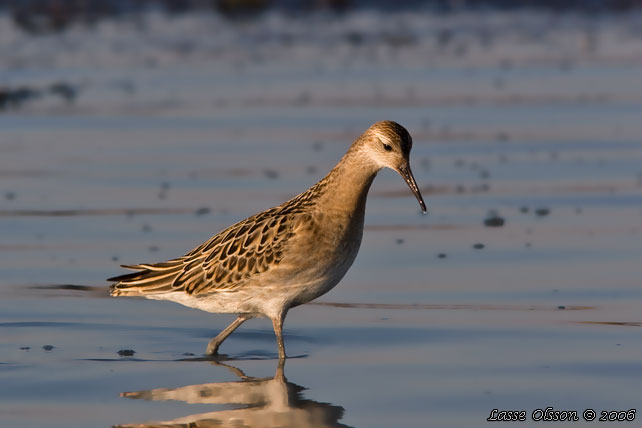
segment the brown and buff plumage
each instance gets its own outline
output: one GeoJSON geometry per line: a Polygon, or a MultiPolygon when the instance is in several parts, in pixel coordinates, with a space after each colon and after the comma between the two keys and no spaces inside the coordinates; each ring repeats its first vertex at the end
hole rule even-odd
{"type": "Polygon", "coordinates": [[[239,317],[208,344],[207,354],[215,354],[223,341],[245,320],[258,316],[266,316],[272,319],[281,358],[285,357],[282,335],[282,324],[288,309],[308,302],[330,290],[338,283],[355,259],[361,241],[367,193],[374,178],[381,168],[388,167],[400,173],[416,196],[423,211],[425,206],[409,167],[409,155],[413,141],[405,129],[394,121],[376,122],[354,142],[344,156],[328,175],[309,189],[281,205],[254,215],[227,228],[182,257],[164,262],[122,266],[137,271],[109,279],[115,282],[111,287],[112,296],[142,296],[153,299],[169,300],[214,313],[238,313],[239,317]]]}

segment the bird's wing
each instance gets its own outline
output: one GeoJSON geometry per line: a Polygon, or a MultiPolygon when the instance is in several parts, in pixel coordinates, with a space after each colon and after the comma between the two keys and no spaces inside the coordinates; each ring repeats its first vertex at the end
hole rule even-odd
{"type": "Polygon", "coordinates": [[[278,207],[258,214],[231,226],[182,257],[161,263],[124,266],[139,271],[109,279],[118,282],[111,287],[112,295],[164,293],[174,291],[182,291],[193,296],[219,290],[233,290],[246,280],[272,269],[280,263],[285,249],[296,228],[302,226],[302,217],[306,214],[293,214],[278,207]]]}

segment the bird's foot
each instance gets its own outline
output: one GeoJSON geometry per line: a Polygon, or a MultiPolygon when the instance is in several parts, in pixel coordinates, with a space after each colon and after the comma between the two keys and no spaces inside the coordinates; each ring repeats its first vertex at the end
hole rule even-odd
{"type": "Polygon", "coordinates": [[[205,355],[210,356],[214,356],[218,354],[218,349],[220,345],[221,344],[217,342],[213,340],[214,341],[210,341],[206,349],[205,355]]]}

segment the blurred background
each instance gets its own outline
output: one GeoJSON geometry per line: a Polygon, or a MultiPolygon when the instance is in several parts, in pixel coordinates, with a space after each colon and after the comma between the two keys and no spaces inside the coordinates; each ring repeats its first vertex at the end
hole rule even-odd
{"type": "MultiPolygon", "coordinates": [[[[642,223],[642,2],[638,0],[530,1],[185,0],[106,1],[0,0],[0,293],[0,381],[0,422],[15,426],[106,426],[133,421],[170,419],[196,412],[189,404],[153,404],[119,398],[120,392],[230,379],[227,371],[207,364],[179,364],[185,353],[200,355],[207,340],[230,320],[160,302],[106,298],[106,278],[122,273],[118,264],[157,261],[180,256],[229,224],[287,200],[324,176],[358,135],[376,120],[392,119],[407,127],[415,141],[410,160],[430,212],[424,217],[403,181],[389,170],[378,175],[369,195],[363,244],[358,259],[342,283],[319,303],[292,310],[286,323],[288,352],[301,357],[288,362],[287,377],[307,389],[305,397],[346,409],[333,415],[348,426],[473,426],[488,417],[491,408],[533,409],[547,405],[574,410],[634,408],[642,372],[640,330],[642,223]],[[119,356],[122,349],[136,351],[134,359],[119,356]]],[[[255,320],[229,338],[224,351],[253,376],[274,374],[274,340],[269,323],[255,320]]]]}

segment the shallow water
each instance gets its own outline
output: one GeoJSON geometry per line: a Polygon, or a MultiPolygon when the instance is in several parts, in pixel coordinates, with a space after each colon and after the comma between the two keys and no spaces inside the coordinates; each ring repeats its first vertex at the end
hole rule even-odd
{"type": "MultiPolygon", "coordinates": [[[[476,426],[485,422],[492,409],[532,411],[549,406],[559,410],[627,410],[638,407],[642,368],[640,330],[642,235],[642,90],[639,34],[629,30],[641,17],[597,20],[597,51],[587,52],[578,41],[592,20],[571,19],[543,40],[524,38],[526,30],[547,28],[547,16],[512,16],[528,26],[500,26],[506,16],[483,16],[472,25],[465,14],[436,21],[466,33],[486,25],[497,38],[485,55],[473,41],[464,55],[435,48],[419,17],[401,14],[395,18],[417,32],[417,43],[395,50],[381,42],[355,47],[341,37],[348,29],[384,18],[368,12],[343,18],[329,30],[336,35],[283,46],[271,39],[248,54],[243,31],[225,28],[231,35],[220,59],[206,56],[208,41],[195,41],[194,53],[181,57],[172,46],[189,24],[210,28],[202,17],[188,16],[175,21],[150,16],[148,39],[126,23],[108,22],[92,32],[77,28],[65,36],[45,36],[28,51],[19,32],[3,39],[2,52],[13,52],[2,75],[4,84],[35,84],[65,78],[83,88],[73,105],[49,97],[0,114],[0,385],[0,420],[3,426],[48,427],[168,426],[199,421],[202,426],[287,426],[476,426]],[[386,118],[398,120],[414,135],[412,165],[430,211],[424,217],[402,180],[387,170],[376,179],[369,198],[363,244],[357,261],[339,286],[317,301],[289,312],[284,335],[289,358],[280,377],[273,333],[267,320],[251,320],[225,342],[217,361],[200,358],[209,339],[232,320],[163,302],[107,298],[105,278],[119,274],[118,264],[161,260],[181,255],[230,223],[281,202],[313,184],[338,160],[354,137],[374,121],[386,118]],[[492,209],[507,220],[503,227],[487,228],[482,223],[492,209]],[[47,54],[63,38],[63,59],[47,54]],[[124,40],[122,56],[109,51],[124,40]],[[119,350],[135,350],[133,356],[119,356],[119,350]]],[[[246,28],[247,34],[278,34],[278,18],[271,16],[246,28]]],[[[300,22],[291,29],[297,38],[306,31],[300,22]]],[[[313,30],[323,25],[323,18],[310,18],[313,30]]]]}

